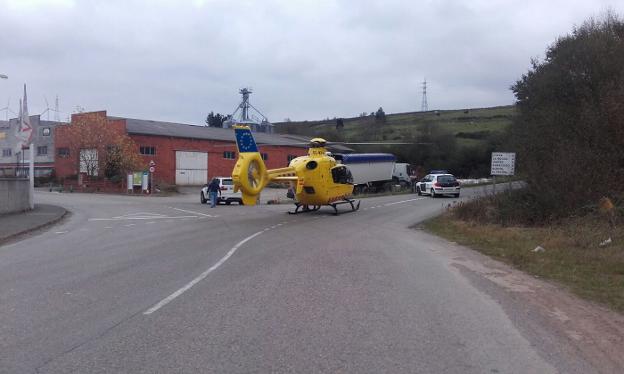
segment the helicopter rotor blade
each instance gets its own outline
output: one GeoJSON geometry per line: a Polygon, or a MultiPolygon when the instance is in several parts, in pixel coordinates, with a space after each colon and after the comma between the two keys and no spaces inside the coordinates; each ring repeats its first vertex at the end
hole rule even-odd
{"type": "Polygon", "coordinates": [[[259,166],[257,165],[257,161],[253,161],[249,163],[249,166],[247,171],[247,175],[250,185],[252,185],[255,189],[259,184],[259,171],[258,173],[259,166]]]}
{"type": "MultiPolygon", "coordinates": [[[[329,145],[428,145],[434,143],[426,142],[336,142],[328,141],[324,144],[329,145]]],[[[309,146],[311,142],[294,142],[286,144],[282,144],[285,146],[300,145],[305,145],[309,146]]],[[[212,146],[214,147],[233,147],[237,144],[233,143],[231,144],[218,144],[212,146]]],[[[265,146],[280,146],[275,144],[258,144],[257,143],[258,147],[265,146]]]]}
{"type": "Polygon", "coordinates": [[[432,143],[410,142],[327,142],[328,145],[405,145],[426,144],[430,144],[432,143]]]}

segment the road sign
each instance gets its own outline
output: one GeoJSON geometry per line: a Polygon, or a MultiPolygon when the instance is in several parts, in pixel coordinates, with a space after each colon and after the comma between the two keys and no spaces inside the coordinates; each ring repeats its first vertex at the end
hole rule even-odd
{"type": "Polygon", "coordinates": [[[151,172],[149,173],[154,173],[155,171],[155,167],[154,166],[150,166],[149,171],[151,172]]]}
{"type": "Polygon", "coordinates": [[[516,154],[508,152],[493,152],[491,160],[491,175],[495,176],[498,175],[515,175],[515,158],[516,154]]]}
{"type": "Polygon", "coordinates": [[[143,172],[134,172],[133,175],[133,185],[136,186],[141,186],[142,184],[142,178],[143,172]]]}
{"type": "Polygon", "coordinates": [[[143,191],[147,191],[149,188],[149,175],[147,172],[143,172],[142,175],[142,184],[141,182],[142,189],[143,191]]]}

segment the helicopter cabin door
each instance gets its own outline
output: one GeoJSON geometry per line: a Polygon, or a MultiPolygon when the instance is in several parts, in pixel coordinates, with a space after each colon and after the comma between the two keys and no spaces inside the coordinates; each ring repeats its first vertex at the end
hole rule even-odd
{"type": "Polygon", "coordinates": [[[331,170],[333,182],[337,184],[353,184],[353,179],[352,175],[350,171],[345,165],[339,165],[332,168],[331,170]]]}
{"type": "Polygon", "coordinates": [[[328,190],[329,194],[328,198],[330,202],[338,201],[343,200],[351,196],[353,192],[353,178],[351,173],[349,169],[344,165],[338,165],[332,168],[331,167],[331,172],[333,183],[328,190]]]}

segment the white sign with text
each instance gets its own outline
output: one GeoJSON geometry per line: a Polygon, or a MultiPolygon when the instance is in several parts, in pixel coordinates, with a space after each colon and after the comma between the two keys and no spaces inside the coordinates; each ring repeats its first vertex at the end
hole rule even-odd
{"type": "Polygon", "coordinates": [[[516,154],[508,152],[493,152],[491,160],[491,175],[507,175],[507,176],[515,174],[515,160],[516,154]]]}

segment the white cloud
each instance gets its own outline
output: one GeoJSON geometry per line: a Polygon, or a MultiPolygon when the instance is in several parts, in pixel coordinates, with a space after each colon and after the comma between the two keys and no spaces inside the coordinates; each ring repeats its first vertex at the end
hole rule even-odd
{"type": "Polygon", "coordinates": [[[40,10],[51,7],[71,7],[75,5],[75,0],[6,0],[1,2],[0,3],[1,7],[10,11],[21,10],[26,10],[31,11],[36,10],[40,10]]]}
{"type": "Polygon", "coordinates": [[[445,109],[508,104],[514,101],[508,87],[528,69],[530,57],[541,56],[548,45],[588,17],[601,13],[610,5],[622,15],[624,5],[607,1],[525,1],[378,1],[228,1],[224,0],[154,1],[24,1],[10,0],[0,4],[12,11],[0,13],[0,73],[9,75],[9,80],[0,81],[0,102],[18,98],[23,82],[28,83],[33,113],[44,110],[43,94],[49,99],[59,93],[62,110],[68,112],[78,104],[88,110],[106,109],[113,115],[201,123],[209,110],[225,113],[232,112],[238,101],[238,88],[249,85],[255,89],[251,102],[276,122],[284,118],[311,119],[338,116],[351,116],[383,106],[386,112],[418,110],[420,106],[420,82],[427,76],[429,107],[445,109]]]}

